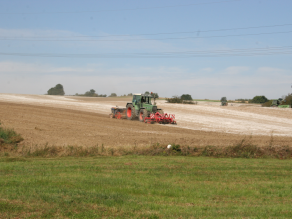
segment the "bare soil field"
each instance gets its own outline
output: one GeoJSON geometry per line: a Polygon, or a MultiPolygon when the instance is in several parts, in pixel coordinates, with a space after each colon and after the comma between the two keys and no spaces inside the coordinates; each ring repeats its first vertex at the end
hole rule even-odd
{"type": "Polygon", "coordinates": [[[177,126],[170,125],[146,124],[136,121],[110,119],[108,115],[112,106],[125,107],[126,103],[131,101],[131,98],[99,98],[60,96],[32,95],[0,94],[0,119],[3,126],[13,128],[23,136],[25,140],[22,144],[34,146],[47,144],[61,146],[66,145],[91,146],[104,144],[106,146],[148,145],[157,143],[164,144],[169,144],[173,143],[194,146],[204,146],[208,145],[221,146],[233,145],[243,139],[252,137],[252,143],[259,145],[268,145],[271,141],[271,134],[273,134],[273,145],[291,145],[292,135],[292,109],[263,108],[256,105],[236,104],[226,107],[221,107],[219,102],[200,102],[196,105],[169,104],[162,100],[157,101],[158,105],[166,112],[176,114],[177,126]]]}

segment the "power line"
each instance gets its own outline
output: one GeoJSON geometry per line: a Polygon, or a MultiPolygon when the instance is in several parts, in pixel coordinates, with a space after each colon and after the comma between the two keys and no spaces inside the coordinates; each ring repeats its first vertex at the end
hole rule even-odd
{"type": "Polygon", "coordinates": [[[21,15],[28,14],[67,14],[86,13],[92,13],[107,12],[124,11],[128,11],[143,10],[156,9],[171,8],[184,7],[200,5],[216,4],[225,3],[243,1],[241,0],[229,0],[225,1],[219,1],[211,2],[199,3],[180,5],[166,6],[148,7],[137,8],[119,9],[110,9],[104,10],[86,11],[77,11],[53,12],[18,12],[4,13],[0,13],[1,14],[23,14],[21,15]]]}
{"type": "Polygon", "coordinates": [[[51,37],[44,36],[26,37],[22,37],[4,36],[0,36],[0,37],[18,39],[16,38],[24,39],[29,38],[33,39],[54,38],[92,38],[97,37],[95,38],[107,37],[126,36],[140,36],[159,35],[163,35],[178,34],[195,33],[199,34],[201,33],[214,32],[225,31],[238,30],[255,29],[262,28],[277,27],[292,26],[292,24],[280,24],[278,25],[274,25],[260,26],[246,27],[232,28],[224,29],[204,30],[191,31],[177,32],[171,32],[159,33],[155,33],[135,34],[130,34],[114,35],[110,35],[106,36],[102,35],[98,36],[49,36],[51,37]]]}
{"type": "Polygon", "coordinates": [[[0,53],[0,55],[9,56],[35,57],[42,57],[51,58],[55,57],[62,58],[180,58],[203,57],[217,57],[240,56],[251,56],[274,55],[287,55],[292,54],[292,46],[284,46],[280,47],[258,48],[242,49],[220,50],[197,50],[193,51],[171,52],[149,53],[110,53],[88,54],[65,54],[43,53],[0,53]]]}
{"type": "Polygon", "coordinates": [[[1,53],[0,55],[12,56],[31,57],[38,57],[43,58],[41,57],[52,58],[100,58],[98,59],[105,58],[112,58],[110,59],[117,58],[163,58],[190,58],[195,57],[199,58],[208,57],[231,57],[240,56],[244,57],[251,56],[257,56],[276,55],[291,55],[292,53],[292,51],[287,51],[285,52],[276,52],[260,53],[256,53],[236,54],[216,54],[202,55],[198,55],[178,56],[149,56],[145,57],[137,56],[133,56],[113,57],[98,57],[94,56],[88,57],[76,57],[57,55],[51,56],[47,55],[45,56],[41,56],[38,54],[7,54],[1,53]]]}
{"type": "Polygon", "coordinates": [[[197,37],[177,37],[169,38],[151,39],[132,39],[114,40],[92,40],[94,39],[86,40],[47,40],[29,39],[6,39],[4,38],[0,39],[1,40],[8,40],[28,41],[50,41],[54,42],[59,41],[67,41],[65,42],[76,41],[84,42],[87,41],[96,42],[103,41],[101,42],[110,41],[117,41],[115,42],[124,41],[144,41],[163,40],[172,40],[191,39],[197,39],[216,38],[232,37],[247,36],[266,35],[276,34],[280,34],[291,33],[292,31],[283,31],[281,32],[269,32],[265,33],[247,34],[228,35],[209,36],[201,37],[195,36],[197,37]]]}

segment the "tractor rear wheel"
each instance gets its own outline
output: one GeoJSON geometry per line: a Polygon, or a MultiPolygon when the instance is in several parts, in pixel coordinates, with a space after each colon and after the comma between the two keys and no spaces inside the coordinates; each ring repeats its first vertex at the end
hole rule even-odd
{"type": "Polygon", "coordinates": [[[144,122],[144,120],[147,116],[148,118],[148,113],[146,109],[140,109],[139,116],[139,120],[140,122],[144,122]]]}
{"type": "Polygon", "coordinates": [[[134,120],[136,117],[136,112],[134,107],[132,106],[134,105],[129,104],[128,106],[127,104],[126,111],[126,118],[129,120],[134,120]]]}
{"type": "Polygon", "coordinates": [[[162,115],[164,115],[164,111],[162,109],[158,109],[158,112],[162,115]]]}

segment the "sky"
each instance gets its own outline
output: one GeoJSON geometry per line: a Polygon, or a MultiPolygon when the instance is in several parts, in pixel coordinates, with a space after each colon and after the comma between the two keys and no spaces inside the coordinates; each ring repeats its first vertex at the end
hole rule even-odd
{"type": "Polygon", "coordinates": [[[99,94],[108,94],[115,93],[119,95],[149,91],[155,92],[164,97],[186,94],[191,94],[194,99],[219,99],[224,96],[228,99],[251,98],[257,95],[264,95],[270,99],[278,98],[292,92],[292,44],[291,40],[292,28],[292,0],[162,0],[158,1],[84,0],[52,0],[48,1],[26,0],[12,0],[8,1],[0,1],[0,93],[31,94],[46,94],[49,89],[59,83],[63,85],[66,95],[82,94],[93,88],[99,94]]]}

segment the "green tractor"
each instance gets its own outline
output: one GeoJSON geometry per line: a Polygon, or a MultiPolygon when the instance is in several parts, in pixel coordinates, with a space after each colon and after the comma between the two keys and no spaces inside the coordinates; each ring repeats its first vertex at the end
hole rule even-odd
{"type": "Polygon", "coordinates": [[[273,99],[272,102],[271,107],[277,107],[281,104],[282,104],[283,99],[281,98],[277,99],[273,99]]]}
{"type": "Polygon", "coordinates": [[[286,105],[282,104],[287,102],[281,98],[277,99],[272,100],[272,102],[271,107],[286,108],[290,108],[290,105],[286,105]]]}
{"type": "Polygon", "coordinates": [[[153,96],[144,94],[133,94],[133,97],[132,102],[126,104],[126,118],[129,120],[133,120],[137,118],[138,116],[139,121],[144,122],[144,120],[145,118],[150,116],[151,113],[155,113],[158,112],[163,115],[164,113],[162,109],[158,109],[155,102],[155,98],[153,96]],[[153,97],[153,105],[151,101],[153,97]]]}

